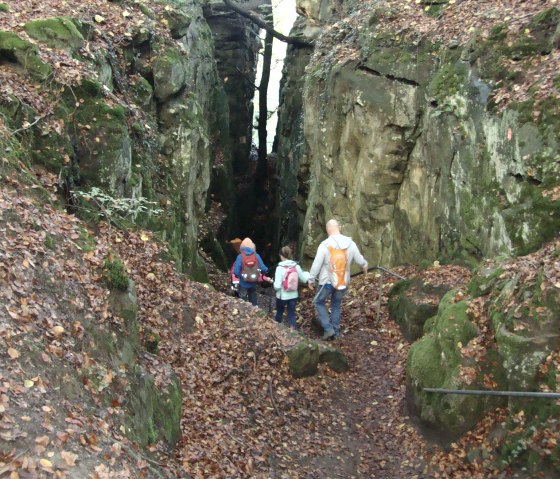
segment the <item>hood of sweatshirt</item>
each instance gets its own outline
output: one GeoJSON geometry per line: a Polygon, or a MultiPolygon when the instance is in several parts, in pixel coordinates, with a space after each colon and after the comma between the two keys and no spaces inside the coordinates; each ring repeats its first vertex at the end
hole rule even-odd
{"type": "Polygon", "coordinates": [[[278,266],[288,267],[289,266],[294,266],[298,264],[296,261],[290,260],[285,260],[278,263],[278,266]]]}
{"type": "Polygon", "coordinates": [[[326,239],[323,243],[327,247],[331,245],[339,249],[345,249],[349,248],[352,242],[352,238],[341,234],[336,234],[338,235],[333,235],[326,239]]]}
{"type": "Polygon", "coordinates": [[[245,254],[248,255],[254,254],[255,252],[256,251],[252,248],[248,247],[241,247],[240,251],[245,254]]]}

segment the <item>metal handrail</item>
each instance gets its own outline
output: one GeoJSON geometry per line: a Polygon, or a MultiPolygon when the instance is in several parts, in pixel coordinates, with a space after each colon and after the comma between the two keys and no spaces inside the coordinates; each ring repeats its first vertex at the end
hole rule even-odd
{"type": "MultiPolygon", "coordinates": [[[[374,270],[379,270],[385,273],[387,273],[402,280],[406,280],[406,278],[391,270],[383,267],[381,266],[374,266],[367,269],[367,272],[370,272],[374,270]]],[[[359,272],[352,274],[351,277],[354,277],[365,273],[363,271],[359,271],[359,272]]]]}
{"type": "Polygon", "coordinates": [[[543,398],[549,398],[560,399],[560,393],[552,392],[541,392],[519,391],[509,391],[487,390],[459,390],[439,388],[423,388],[423,392],[429,392],[441,394],[473,395],[496,396],[522,397],[543,398]]]}

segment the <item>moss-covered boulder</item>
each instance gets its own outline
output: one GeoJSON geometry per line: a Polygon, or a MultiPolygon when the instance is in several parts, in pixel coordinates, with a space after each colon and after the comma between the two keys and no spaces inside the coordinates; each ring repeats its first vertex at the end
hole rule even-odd
{"type": "MultiPolygon", "coordinates": [[[[476,359],[463,355],[461,349],[479,336],[480,332],[470,315],[466,301],[454,301],[457,292],[453,290],[444,296],[439,306],[437,316],[430,323],[428,333],[412,345],[408,355],[407,368],[407,398],[410,411],[418,416],[423,423],[443,437],[454,438],[473,427],[489,408],[496,405],[496,400],[482,396],[452,395],[441,395],[424,391],[425,388],[472,389],[480,388],[480,383],[487,368],[486,364],[477,364],[476,359]]],[[[499,379],[499,373],[494,375],[499,379]]]]}
{"type": "Polygon", "coordinates": [[[125,424],[129,436],[144,446],[163,440],[171,447],[175,446],[181,436],[180,423],[182,403],[180,384],[176,377],[168,369],[170,376],[167,385],[157,386],[152,376],[148,374],[138,374],[131,385],[131,394],[125,424]]]}
{"type": "Polygon", "coordinates": [[[298,378],[312,376],[318,372],[318,368],[320,353],[317,345],[310,341],[302,341],[295,346],[287,350],[286,354],[288,358],[290,372],[293,376],[298,378]]]}
{"type": "Polygon", "coordinates": [[[131,367],[134,363],[140,344],[137,318],[138,312],[138,305],[135,285],[133,281],[129,279],[127,289],[123,291],[122,290],[112,289],[109,296],[109,304],[112,312],[116,315],[123,319],[124,328],[127,337],[117,338],[118,345],[117,350],[120,357],[118,361],[131,367]]]}
{"type": "Polygon", "coordinates": [[[284,351],[288,358],[290,374],[297,378],[308,377],[317,374],[319,364],[325,363],[331,369],[337,372],[344,372],[348,370],[349,366],[347,360],[343,354],[338,348],[332,347],[320,342],[311,340],[302,340],[284,351]]]}
{"type": "Polygon", "coordinates": [[[144,110],[150,109],[152,104],[153,94],[153,89],[150,83],[143,77],[137,76],[134,80],[131,85],[131,90],[134,96],[136,103],[144,110]]]}
{"type": "Polygon", "coordinates": [[[172,37],[177,39],[185,36],[187,32],[192,21],[192,17],[186,12],[173,8],[164,11],[164,17],[167,22],[169,29],[171,33],[172,37]]]}
{"type": "Polygon", "coordinates": [[[489,313],[496,336],[496,342],[507,376],[510,390],[533,390],[538,387],[539,368],[550,352],[560,349],[560,289],[555,287],[542,287],[544,270],[537,271],[537,283],[523,281],[518,275],[503,280],[498,284],[495,297],[489,307],[489,313]]]}
{"type": "Polygon", "coordinates": [[[184,63],[185,59],[179,50],[173,47],[167,47],[156,59],[153,66],[154,92],[159,101],[163,102],[173,95],[177,94],[186,84],[186,68],[184,63]]]}
{"type": "Polygon", "coordinates": [[[68,108],[74,120],[72,127],[72,134],[77,145],[76,149],[80,179],[90,186],[99,186],[108,190],[112,195],[122,195],[131,175],[131,143],[126,118],[126,110],[121,106],[105,101],[101,84],[92,80],[85,80],[80,87],[73,92],[78,98],[77,107],[71,108],[75,101],[72,92],[67,94],[68,108]]]}
{"type": "Polygon", "coordinates": [[[30,37],[43,43],[50,47],[54,48],[70,50],[78,50],[83,46],[84,38],[73,22],[71,18],[65,17],[53,17],[53,18],[33,20],[25,24],[24,28],[30,37]]]}
{"type": "Polygon", "coordinates": [[[16,62],[22,66],[29,74],[36,78],[43,80],[47,78],[52,72],[51,66],[41,60],[38,49],[28,41],[22,39],[16,34],[12,32],[0,31],[0,59],[16,62]]]}
{"type": "Polygon", "coordinates": [[[391,317],[398,322],[404,335],[409,341],[413,341],[422,336],[425,322],[437,313],[439,303],[444,294],[452,288],[447,285],[434,285],[419,279],[415,279],[398,282],[389,293],[389,302],[388,304],[391,317]]]}

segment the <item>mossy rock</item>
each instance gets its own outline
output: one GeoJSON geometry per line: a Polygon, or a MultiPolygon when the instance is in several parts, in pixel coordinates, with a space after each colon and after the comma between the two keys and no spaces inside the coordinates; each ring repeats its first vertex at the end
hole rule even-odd
{"type": "Polygon", "coordinates": [[[477,382],[482,375],[482,371],[473,383],[465,384],[460,375],[462,366],[474,366],[468,358],[462,358],[459,348],[478,335],[478,329],[468,316],[466,301],[452,302],[457,291],[450,291],[443,298],[438,309],[438,313],[433,322],[428,333],[411,346],[407,362],[407,397],[409,410],[420,418],[422,424],[442,438],[456,438],[475,425],[488,409],[496,405],[496,401],[480,396],[443,395],[424,392],[424,388],[473,389],[481,388],[477,382]]]}
{"type": "Polygon", "coordinates": [[[153,377],[142,370],[137,369],[136,376],[132,378],[130,398],[125,419],[128,436],[145,446],[163,439],[171,447],[175,446],[181,435],[180,426],[182,399],[180,385],[176,377],[171,372],[172,382],[162,391],[158,390],[154,383],[153,377]]]}
{"type": "Polygon", "coordinates": [[[126,120],[126,111],[121,105],[110,105],[104,101],[102,94],[103,88],[99,82],[92,80],[84,80],[81,85],[72,92],[68,91],[64,93],[64,99],[69,111],[71,111],[73,121],[70,128],[72,137],[77,144],[76,154],[79,165],[79,175],[85,186],[98,186],[105,189],[112,195],[119,195],[123,193],[130,178],[131,170],[132,148],[126,120]],[[76,108],[74,95],[78,96],[78,105],[76,108]]]}
{"type": "Polygon", "coordinates": [[[345,372],[349,370],[349,365],[347,359],[339,349],[320,342],[306,339],[287,349],[285,353],[288,358],[290,374],[297,378],[308,377],[317,374],[319,364],[325,364],[331,369],[336,372],[345,372]]]}
{"type": "Polygon", "coordinates": [[[16,62],[22,66],[31,76],[43,80],[48,78],[52,72],[51,66],[41,60],[37,47],[27,41],[22,39],[16,34],[12,32],[0,31],[0,59],[16,62]]]}
{"type": "Polygon", "coordinates": [[[177,377],[174,375],[172,380],[165,391],[159,395],[154,406],[154,423],[160,438],[164,439],[167,444],[172,447],[175,446],[181,437],[181,422],[182,400],[181,386],[177,377]]]}
{"type": "Polygon", "coordinates": [[[413,341],[422,336],[425,322],[437,313],[439,303],[444,294],[452,288],[445,286],[437,286],[426,283],[419,279],[398,282],[389,293],[389,311],[391,316],[399,325],[404,335],[409,341],[413,341]]]}
{"type": "Polygon", "coordinates": [[[508,383],[512,389],[525,390],[531,390],[537,387],[539,367],[543,359],[551,352],[560,348],[560,291],[553,287],[541,289],[543,270],[537,272],[536,283],[525,284],[516,277],[502,283],[497,290],[488,311],[493,327],[496,332],[496,342],[508,379],[508,383]]]}
{"type": "Polygon", "coordinates": [[[215,233],[212,231],[208,231],[208,232],[203,239],[200,246],[213,260],[218,268],[222,269],[224,271],[228,270],[230,266],[221,244],[216,237],[215,233]]]}
{"type": "Polygon", "coordinates": [[[73,22],[71,18],[65,17],[55,17],[53,18],[34,20],[26,23],[24,27],[29,36],[53,48],[69,50],[78,50],[83,46],[84,38],[73,22]]]}
{"type": "Polygon", "coordinates": [[[153,66],[154,88],[155,95],[159,101],[163,102],[179,92],[185,86],[186,80],[186,69],[185,60],[178,48],[168,47],[156,58],[153,66]]]}
{"type": "Polygon", "coordinates": [[[495,286],[504,270],[496,266],[482,266],[476,271],[467,287],[471,296],[476,297],[487,295],[495,286]]]}
{"type": "Polygon", "coordinates": [[[319,344],[319,349],[320,353],[319,362],[321,364],[325,364],[332,370],[340,373],[348,371],[350,368],[348,361],[345,355],[337,348],[331,347],[324,344],[319,344]]]}
{"type": "Polygon", "coordinates": [[[309,341],[303,341],[286,351],[289,362],[290,373],[297,378],[308,377],[317,374],[320,355],[319,347],[316,343],[309,341]]]}
{"type": "Polygon", "coordinates": [[[136,103],[140,106],[145,110],[149,108],[152,104],[153,94],[153,89],[151,85],[144,77],[138,76],[135,80],[131,85],[131,90],[134,96],[136,103]]]}
{"type": "Polygon", "coordinates": [[[169,10],[165,10],[164,17],[167,22],[170,31],[173,38],[178,39],[186,35],[192,21],[192,17],[189,15],[179,10],[173,9],[169,10]]]}
{"type": "Polygon", "coordinates": [[[519,201],[503,211],[503,216],[513,244],[516,248],[517,255],[525,255],[537,250],[546,242],[551,240],[557,235],[560,228],[560,200],[554,201],[543,195],[543,187],[526,183],[521,186],[521,192],[519,201]]]}

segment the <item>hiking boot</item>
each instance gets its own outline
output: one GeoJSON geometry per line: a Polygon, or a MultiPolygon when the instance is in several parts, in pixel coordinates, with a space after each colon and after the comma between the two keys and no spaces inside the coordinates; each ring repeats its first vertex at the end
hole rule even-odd
{"type": "Polygon", "coordinates": [[[331,340],[333,339],[335,334],[334,331],[325,331],[321,338],[324,341],[331,340]]]}

